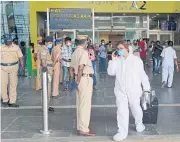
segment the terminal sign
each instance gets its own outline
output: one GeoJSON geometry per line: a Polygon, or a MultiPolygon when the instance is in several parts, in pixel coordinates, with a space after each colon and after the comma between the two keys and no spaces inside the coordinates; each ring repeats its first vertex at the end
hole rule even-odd
{"type": "Polygon", "coordinates": [[[75,8],[77,9],[69,8],[53,8],[51,9],[50,10],[50,28],[51,30],[64,29],[91,29],[92,27],[92,18],[91,9],[81,9],[75,8]]]}

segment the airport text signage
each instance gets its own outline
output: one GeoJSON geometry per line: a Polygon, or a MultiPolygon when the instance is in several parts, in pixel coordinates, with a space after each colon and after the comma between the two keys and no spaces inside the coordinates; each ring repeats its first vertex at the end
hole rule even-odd
{"type": "Polygon", "coordinates": [[[51,30],[64,29],[91,29],[92,27],[92,18],[91,9],[87,9],[71,8],[51,8],[49,12],[50,12],[50,28],[51,30]]]}

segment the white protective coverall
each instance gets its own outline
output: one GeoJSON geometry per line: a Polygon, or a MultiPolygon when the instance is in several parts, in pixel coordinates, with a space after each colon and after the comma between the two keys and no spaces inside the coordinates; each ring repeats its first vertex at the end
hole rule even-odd
{"type": "Polygon", "coordinates": [[[163,57],[162,68],[162,82],[163,82],[167,83],[168,80],[168,86],[168,87],[172,87],[174,72],[174,59],[177,59],[176,52],[172,47],[168,47],[164,49],[163,50],[161,54],[161,57],[163,57]]]}
{"type": "Polygon", "coordinates": [[[150,91],[150,85],[148,77],[145,72],[144,69],[142,60],[138,57],[132,54],[129,54],[129,55],[126,59],[122,57],[118,59],[110,61],[109,62],[108,69],[107,71],[109,76],[116,76],[114,91],[116,97],[117,113],[117,117],[118,133],[121,133],[121,135],[124,139],[126,138],[128,134],[129,122],[129,111],[128,104],[130,108],[133,116],[134,117],[136,126],[139,124],[142,124],[143,113],[140,104],[140,98],[142,94],[142,89],[141,85],[142,85],[144,90],[146,91],[150,91]]]}

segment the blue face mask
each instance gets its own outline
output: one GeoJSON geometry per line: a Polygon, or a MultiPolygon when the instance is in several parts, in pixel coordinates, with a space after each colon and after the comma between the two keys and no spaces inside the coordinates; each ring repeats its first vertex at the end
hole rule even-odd
{"type": "Polygon", "coordinates": [[[50,44],[46,47],[49,49],[53,48],[52,47],[52,44],[50,44]]]}
{"type": "Polygon", "coordinates": [[[124,53],[124,49],[119,49],[118,52],[119,57],[120,56],[124,56],[125,52],[124,53]]]}

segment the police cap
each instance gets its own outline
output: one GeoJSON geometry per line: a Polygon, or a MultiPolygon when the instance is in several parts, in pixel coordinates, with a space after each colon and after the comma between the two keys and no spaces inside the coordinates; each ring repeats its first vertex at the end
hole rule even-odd
{"type": "Polygon", "coordinates": [[[37,37],[37,41],[39,41],[43,39],[41,38],[43,37],[39,36],[37,37]]]}
{"type": "Polygon", "coordinates": [[[4,38],[4,43],[8,46],[10,46],[11,45],[13,40],[11,39],[13,38],[7,37],[4,38]]]}
{"type": "Polygon", "coordinates": [[[57,40],[56,38],[56,44],[60,44],[63,43],[63,39],[62,38],[58,38],[57,40]]]}
{"type": "Polygon", "coordinates": [[[53,42],[53,37],[51,36],[46,36],[44,40],[46,41],[44,42],[53,42]]]}
{"type": "Polygon", "coordinates": [[[88,38],[88,36],[86,35],[77,35],[77,40],[87,40],[88,38]]]}

